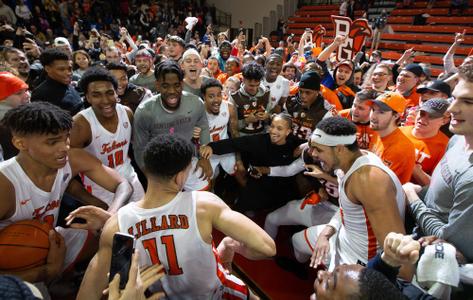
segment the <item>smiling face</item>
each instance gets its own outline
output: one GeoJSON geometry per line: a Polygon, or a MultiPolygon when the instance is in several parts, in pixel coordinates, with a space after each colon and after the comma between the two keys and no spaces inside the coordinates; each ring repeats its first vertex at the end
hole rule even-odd
{"type": "Polygon", "coordinates": [[[454,99],[452,103],[448,109],[451,115],[450,127],[449,128],[452,133],[457,134],[464,135],[470,138],[473,136],[473,82],[469,82],[461,78],[460,80],[453,90],[452,95],[454,99]]]}
{"type": "Polygon", "coordinates": [[[294,79],[296,75],[296,68],[292,67],[286,67],[286,68],[283,73],[283,75],[286,79],[290,80],[294,80],[294,79]]]}
{"type": "Polygon", "coordinates": [[[128,79],[127,75],[125,71],[120,69],[115,69],[113,70],[109,70],[113,77],[114,76],[117,81],[118,84],[117,91],[116,91],[119,96],[120,94],[120,96],[124,94],[128,85],[128,79]]]}
{"type": "Polygon", "coordinates": [[[114,118],[117,114],[116,109],[117,97],[112,83],[108,81],[96,81],[89,83],[87,88],[86,97],[87,101],[90,103],[95,114],[99,118],[114,118]]]}
{"type": "Polygon", "coordinates": [[[244,89],[248,94],[253,96],[256,95],[260,86],[260,80],[248,79],[243,78],[244,89]]]}
{"type": "Polygon", "coordinates": [[[142,74],[146,74],[151,70],[152,62],[150,57],[146,57],[142,56],[143,57],[137,57],[135,60],[135,64],[139,73],[142,74]]]}
{"type": "Polygon", "coordinates": [[[282,58],[276,57],[270,57],[270,58],[267,62],[265,68],[265,76],[267,81],[270,82],[274,82],[277,78],[277,76],[281,73],[282,67],[283,61],[282,63],[282,58]]]}
{"type": "Polygon", "coordinates": [[[20,74],[24,76],[27,76],[30,70],[30,65],[27,59],[25,54],[21,51],[11,51],[13,52],[8,52],[6,55],[6,62],[12,66],[12,68],[16,69],[19,73],[20,74]]]}
{"type": "Polygon", "coordinates": [[[230,60],[228,60],[225,65],[225,71],[228,75],[229,77],[235,75],[238,71],[238,63],[234,61],[230,60]]]}
{"type": "Polygon", "coordinates": [[[219,87],[210,87],[208,88],[207,88],[204,96],[204,100],[206,109],[207,112],[216,115],[218,115],[220,111],[220,107],[222,102],[222,89],[219,87]]]}
{"type": "Polygon", "coordinates": [[[288,121],[283,119],[283,118],[276,116],[275,116],[272,121],[269,129],[269,133],[272,145],[273,144],[280,145],[284,145],[286,142],[287,136],[292,133],[292,128],[290,128],[290,125],[288,121]]]}
{"type": "Polygon", "coordinates": [[[433,118],[426,112],[422,110],[418,110],[416,115],[415,122],[414,130],[413,132],[415,136],[425,137],[429,137],[433,136],[437,134],[441,126],[445,124],[448,120],[448,118],[441,117],[439,118],[433,118]]]}
{"type": "Polygon", "coordinates": [[[340,86],[344,85],[350,78],[352,71],[348,66],[344,65],[340,65],[337,69],[336,75],[335,77],[337,85],[340,86]]]}
{"type": "Polygon", "coordinates": [[[376,67],[371,75],[372,86],[374,90],[381,91],[385,91],[387,88],[390,79],[390,75],[387,69],[388,68],[377,66],[379,67],[376,67]]]}
{"type": "Polygon", "coordinates": [[[216,74],[217,73],[219,69],[219,65],[217,59],[213,58],[211,59],[209,59],[207,65],[208,69],[211,71],[212,75],[216,74]]]}
{"type": "Polygon", "coordinates": [[[314,160],[320,161],[321,167],[325,172],[330,173],[336,169],[338,165],[338,160],[335,155],[335,150],[334,152],[335,147],[331,147],[323,145],[310,141],[309,144],[309,149],[308,153],[311,155],[314,160]]]}
{"type": "Polygon", "coordinates": [[[228,45],[226,44],[221,47],[219,52],[221,57],[223,60],[227,60],[230,56],[232,48],[231,45],[228,45]]]}
{"type": "Polygon", "coordinates": [[[196,81],[199,77],[200,76],[203,65],[200,56],[193,54],[191,54],[186,56],[183,60],[181,64],[181,67],[184,72],[184,77],[192,81],[196,81]]]}
{"type": "Polygon", "coordinates": [[[419,81],[419,79],[415,74],[411,72],[406,70],[402,70],[397,78],[396,83],[396,89],[399,93],[403,94],[413,89],[414,87],[418,85],[419,81]]]}
{"type": "Polygon", "coordinates": [[[90,63],[88,57],[83,54],[79,53],[78,52],[75,56],[75,62],[78,67],[83,70],[89,67],[90,63]]]}
{"type": "Polygon", "coordinates": [[[167,73],[160,77],[157,81],[157,87],[161,95],[162,102],[165,107],[170,110],[175,110],[179,107],[181,99],[182,91],[182,83],[179,79],[178,75],[174,73],[167,73]]]}
{"type": "Polygon", "coordinates": [[[317,277],[314,283],[314,288],[317,300],[338,300],[349,299],[359,293],[359,283],[360,273],[364,267],[357,265],[339,265],[333,272],[319,271],[317,277]]]}

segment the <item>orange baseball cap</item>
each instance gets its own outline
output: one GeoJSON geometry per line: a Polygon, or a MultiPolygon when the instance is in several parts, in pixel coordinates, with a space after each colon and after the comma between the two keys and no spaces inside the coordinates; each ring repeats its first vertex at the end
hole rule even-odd
{"type": "Polygon", "coordinates": [[[28,85],[22,80],[16,76],[9,72],[0,72],[0,101],[1,101],[14,94],[20,91],[20,90],[27,89],[28,85]]]}
{"type": "Polygon", "coordinates": [[[403,114],[406,108],[406,100],[400,93],[394,92],[385,92],[377,97],[376,99],[371,101],[371,105],[375,104],[383,110],[386,111],[392,110],[398,113],[403,114]]]}

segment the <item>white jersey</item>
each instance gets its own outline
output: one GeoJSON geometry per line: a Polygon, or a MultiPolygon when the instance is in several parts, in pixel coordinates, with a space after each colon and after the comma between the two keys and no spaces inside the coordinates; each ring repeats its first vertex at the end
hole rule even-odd
{"type": "Polygon", "coordinates": [[[290,89],[289,84],[289,80],[280,75],[278,75],[275,81],[271,83],[267,82],[265,78],[262,83],[268,91],[269,89],[270,91],[270,100],[268,104],[268,108],[267,111],[272,110],[278,103],[281,98],[286,97],[286,99],[289,95],[290,89]]]}
{"type": "Polygon", "coordinates": [[[63,168],[57,170],[57,174],[50,192],[47,192],[37,187],[25,172],[16,159],[16,156],[6,161],[0,163],[0,171],[11,183],[15,189],[16,206],[14,214],[8,219],[0,221],[0,229],[12,223],[23,220],[37,219],[51,225],[52,227],[56,227],[61,200],[65,190],[69,184],[72,177],[71,168],[68,161],[63,168]]]}
{"type": "MultiPolygon", "coordinates": [[[[79,112],[86,120],[90,125],[92,140],[90,144],[83,149],[96,157],[105,165],[116,170],[121,176],[125,178],[133,185],[134,192],[130,201],[135,201],[140,200],[144,193],[142,187],[132,166],[128,153],[131,140],[132,128],[125,106],[116,103],[116,109],[118,116],[118,123],[116,131],[113,133],[104,128],[97,118],[91,107],[79,112]]],[[[114,194],[106,190],[85,176],[82,176],[82,180],[85,187],[90,193],[110,205],[113,200],[114,194]]]]}
{"type": "Polygon", "coordinates": [[[196,212],[196,197],[198,192],[179,192],[172,201],[163,206],[151,209],[144,209],[138,206],[133,202],[119,209],[118,214],[118,223],[120,232],[128,233],[135,236],[136,240],[135,247],[140,253],[140,267],[160,263],[164,266],[167,275],[160,280],[162,288],[170,299],[219,299],[219,289],[221,283],[217,275],[219,271],[217,258],[212,245],[202,240],[197,223],[196,212]]]}
{"type": "MultiPolygon", "coordinates": [[[[209,125],[210,139],[212,141],[217,141],[227,139],[229,138],[228,131],[228,125],[230,118],[230,111],[229,102],[223,100],[220,107],[220,111],[218,115],[211,114],[207,112],[207,117],[209,125]]],[[[231,175],[234,174],[235,170],[236,158],[235,153],[230,153],[222,155],[211,155],[210,161],[213,171],[213,178],[216,178],[218,174],[217,166],[221,165],[225,172],[231,175]]]]}
{"type": "Polygon", "coordinates": [[[372,153],[367,151],[363,151],[364,154],[356,160],[346,174],[341,178],[339,178],[339,196],[340,212],[342,225],[339,232],[334,265],[345,264],[353,264],[358,263],[367,264],[368,260],[375,256],[381,248],[377,241],[372,228],[370,222],[362,205],[353,203],[347,196],[345,192],[345,185],[351,174],[363,166],[370,165],[380,168],[389,175],[396,188],[396,203],[402,219],[404,221],[405,209],[405,198],[401,183],[398,178],[382,161],[379,157],[372,153]]]}
{"type": "Polygon", "coordinates": [[[220,106],[220,110],[218,115],[206,112],[209,125],[210,141],[217,141],[225,139],[228,139],[228,124],[230,119],[229,104],[227,101],[222,101],[220,106]]]}

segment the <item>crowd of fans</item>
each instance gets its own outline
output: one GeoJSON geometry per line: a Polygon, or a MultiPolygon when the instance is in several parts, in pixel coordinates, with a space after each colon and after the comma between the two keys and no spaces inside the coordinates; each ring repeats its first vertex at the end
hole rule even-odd
{"type": "MultiPolygon", "coordinates": [[[[433,79],[429,64],[414,62],[413,49],[406,50],[397,62],[384,61],[380,50],[362,51],[352,60],[337,61],[335,53],[348,37],[336,36],[331,44],[319,47],[312,43],[312,32],[306,29],[297,43],[293,34],[273,46],[265,36],[252,45],[241,30],[234,38],[227,32],[214,33],[215,11],[202,1],[117,1],[46,1],[17,1],[16,5],[0,0],[0,151],[1,203],[15,203],[19,191],[11,178],[15,178],[14,162],[26,171],[36,189],[51,190],[51,185],[31,178],[31,172],[68,172],[70,183],[61,203],[70,205],[66,222],[57,218],[51,225],[67,226],[78,216],[87,222],[71,226],[102,235],[99,251],[90,264],[78,293],[78,299],[100,299],[110,261],[111,237],[117,230],[135,235],[138,239],[157,226],[130,220],[142,213],[133,203],[142,199],[146,209],[153,194],[168,197],[171,191],[216,191],[237,214],[211,193],[197,194],[216,201],[195,201],[200,233],[199,241],[210,242],[212,226],[228,235],[215,252],[229,277],[234,252],[255,259],[274,256],[279,225],[304,225],[308,229],[294,234],[291,242],[297,262],[320,270],[314,285],[316,299],[404,299],[448,298],[471,293],[473,185],[471,154],[473,139],[473,55],[467,56],[459,67],[454,64],[455,51],[464,40],[465,33],[457,33],[445,57],[443,74],[433,79]],[[264,231],[244,216],[266,215],[264,231]],[[57,141],[38,142],[31,137],[54,136],[57,141]],[[233,185],[237,185],[237,197],[229,196],[233,185]],[[52,149],[63,142],[59,157],[52,149]],[[415,273],[415,286],[410,283],[415,273]]],[[[29,282],[46,282],[53,297],[60,298],[64,282],[72,279],[63,270],[71,262],[65,249],[75,248],[76,240],[57,243],[63,231],[53,234],[46,268],[12,273],[29,282]]],[[[162,261],[166,268],[162,287],[169,297],[213,293],[188,281],[172,281],[182,275],[178,266],[162,261]]],[[[133,299],[152,283],[148,281],[137,289],[139,265],[135,256],[130,273],[130,283],[122,294],[133,299]]],[[[18,220],[15,206],[1,205],[0,227],[18,220]]],[[[139,254],[142,267],[148,254],[154,265],[161,260],[152,257],[148,243],[139,254]]],[[[110,299],[119,299],[117,280],[111,282],[110,299]]],[[[170,223],[171,230],[185,225],[175,217],[170,223]]],[[[23,284],[13,277],[3,277],[4,284],[23,284]]],[[[87,263],[95,252],[81,259],[87,263]]],[[[140,275],[149,279],[149,271],[140,275]]]]}

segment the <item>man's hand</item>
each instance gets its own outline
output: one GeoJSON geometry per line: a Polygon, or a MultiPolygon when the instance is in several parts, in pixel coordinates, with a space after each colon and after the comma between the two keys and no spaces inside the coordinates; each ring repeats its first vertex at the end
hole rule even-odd
{"type": "Polygon", "coordinates": [[[65,224],[73,228],[90,230],[96,232],[100,231],[104,225],[107,220],[113,215],[105,210],[101,208],[94,206],[90,205],[88,206],[83,206],[71,212],[65,219],[67,223],[65,224]],[[76,218],[83,218],[86,222],[85,224],[73,223],[71,222],[76,218]]]}
{"type": "Polygon", "coordinates": [[[200,138],[201,128],[198,127],[194,127],[193,132],[193,137],[194,139],[198,139],[200,138]]]}
{"type": "Polygon", "coordinates": [[[25,38],[25,42],[23,42],[23,49],[27,55],[28,55],[35,58],[39,58],[40,54],[41,56],[41,51],[39,46],[37,45],[35,41],[29,38],[25,38]]]}
{"type": "Polygon", "coordinates": [[[320,179],[321,178],[323,178],[326,174],[321,168],[315,165],[311,164],[306,164],[303,166],[309,171],[305,171],[304,174],[305,175],[320,179]]]}
{"type": "Polygon", "coordinates": [[[217,248],[217,251],[222,265],[229,275],[232,271],[232,264],[236,248],[240,247],[241,243],[227,236],[220,243],[217,248]]]}
{"type": "Polygon", "coordinates": [[[255,115],[254,113],[249,113],[251,114],[246,115],[244,120],[246,124],[249,124],[254,123],[258,121],[258,119],[255,115]]]}
{"type": "Polygon", "coordinates": [[[201,179],[209,181],[209,183],[212,178],[213,172],[209,159],[207,159],[203,157],[201,157],[198,161],[196,165],[196,167],[194,171],[195,173],[199,168],[199,166],[202,170],[201,175],[198,177],[201,179]]]}
{"type": "Polygon", "coordinates": [[[383,261],[389,265],[394,267],[398,267],[404,264],[414,264],[418,260],[419,256],[420,245],[419,241],[413,240],[411,236],[392,232],[390,232],[386,237],[384,241],[384,251],[381,257],[383,261]]]}
{"type": "Polygon", "coordinates": [[[341,35],[337,35],[334,40],[333,43],[334,43],[339,46],[340,45],[341,45],[346,41],[347,37],[348,36],[341,35]]]}
{"type": "Polygon", "coordinates": [[[407,197],[409,204],[411,204],[419,199],[418,195],[417,195],[422,189],[423,188],[419,185],[416,185],[412,183],[409,182],[403,185],[403,189],[407,197]]]}
{"type": "Polygon", "coordinates": [[[457,33],[455,34],[454,43],[455,45],[459,45],[464,42],[465,38],[466,30],[465,28],[462,33],[457,33]]]}
{"type": "Polygon", "coordinates": [[[312,254],[310,261],[310,267],[315,268],[324,263],[326,259],[330,252],[330,248],[329,239],[326,235],[320,234],[316,242],[316,245],[312,254]]]}
{"type": "Polygon", "coordinates": [[[48,281],[52,280],[57,277],[60,273],[62,269],[66,252],[66,248],[64,238],[58,233],[54,230],[49,230],[49,238],[50,246],[47,258],[46,269],[46,277],[48,281]]]}
{"type": "Polygon", "coordinates": [[[259,174],[264,175],[268,175],[270,172],[270,167],[263,167],[257,166],[253,166],[254,170],[255,168],[259,174]]]}
{"type": "Polygon", "coordinates": [[[257,112],[256,115],[255,114],[257,120],[262,121],[268,120],[270,116],[269,115],[266,111],[262,111],[264,112],[257,112]]]}
{"type": "Polygon", "coordinates": [[[200,146],[199,153],[202,158],[209,159],[213,155],[213,151],[211,147],[206,145],[200,146]]]}
{"type": "Polygon", "coordinates": [[[163,271],[163,266],[157,264],[150,267],[141,272],[139,269],[139,260],[138,251],[133,254],[132,262],[130,268],[128,281],[124,290],[119,290],[120,275],[117,273],[110,283],[108,289],[103,292],[105,296],[108,292],[108,300],[132,300],[161,299],[164,295],[164,293],[155,293],[148,298],[145,295],[145,291],[154,283],[162,278],[165,274],[163,271]]]}

